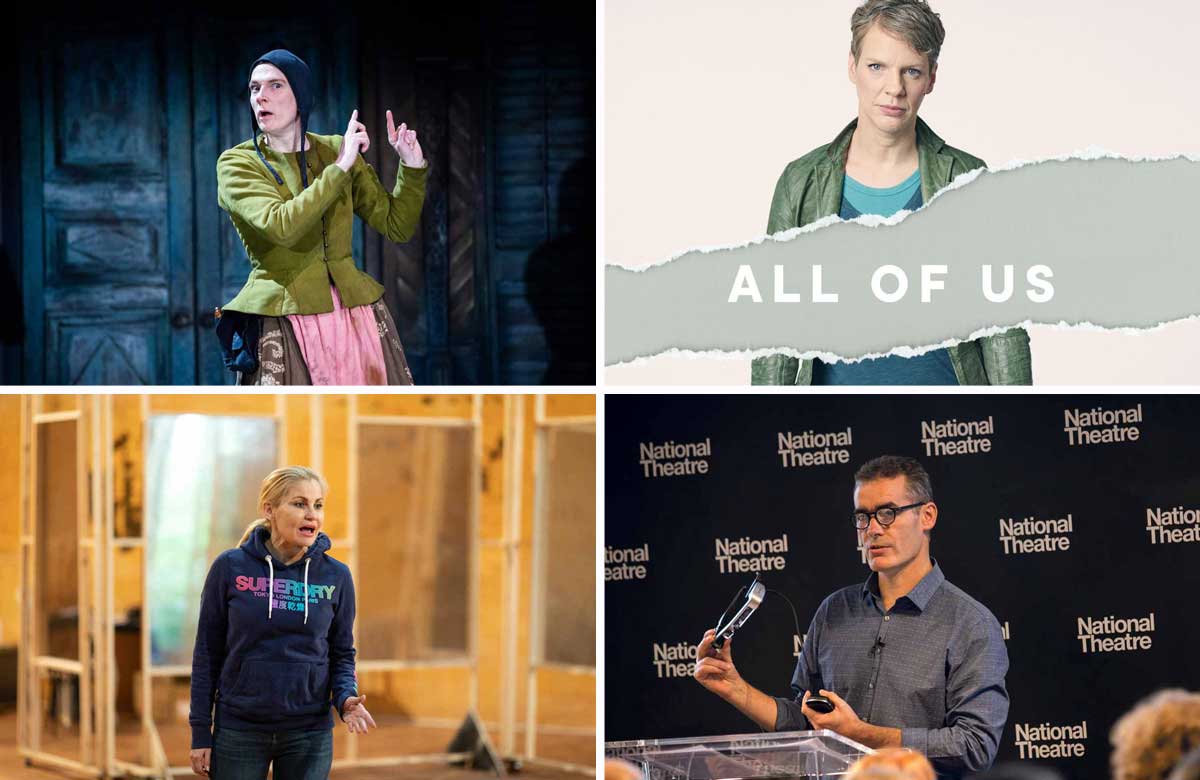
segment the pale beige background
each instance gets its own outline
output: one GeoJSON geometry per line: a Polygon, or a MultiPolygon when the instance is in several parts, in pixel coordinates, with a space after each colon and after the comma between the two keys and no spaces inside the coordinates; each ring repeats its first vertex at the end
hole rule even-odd
{"type": "MultiPolygon", "coordinates": [[[[846,75],[850,16],[858,0],[754,0],[738,7],[709,0],[606,0],[604,15],[604,250],[607,261],[633,267],[659,261],[691,248],[740,243],[762,235],[776,178],[789,161],[830,140],[855,114],[855,95],[846,75]]],[[[931,0],[947,30],[935,90],[926,99],[920,114],[943,139],[999,167],[1015,160],[1061,155],[1094,146],[1134,157],[1200,152],[1200,6],[1181,0],[1127,4],[1050,0],[1033,1],[931,0]]],[[[1031,329],[1035,379],[1040,384],[1200,384],[1200,319],[1133,334],[1062,330],[1041,326],[1031,329]]],[[[635,365],[606,368],[606,382],[617,384],[748,384],[749,359],[663,356],[635,365]]],[[[1130,258],[1130,273],[1136,273],[1138,258],[1130,258]]]]}

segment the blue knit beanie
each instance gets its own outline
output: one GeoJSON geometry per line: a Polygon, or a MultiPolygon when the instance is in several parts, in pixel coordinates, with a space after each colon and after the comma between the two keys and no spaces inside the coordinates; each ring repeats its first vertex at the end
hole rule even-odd
{"type": "MultiPolygon", "coordinates": [[[[295,98],[301,124],[300,151],[300,169],[304,188],[308,185],[306,156],[304,148],[309,117],[314,100],[311,81],[311,72],[307,64],[293,53],[285,49],[275,49],[264,54],[251,65],[251,72],[260,63],[266,62],[275,66],[286,76],[295,98]]],[[[279,184],[283,183],[282,179],[266,160],[257,143],[258,125],[253,106],[251,106],[252,132],[252,139],[258,155],[279,184]]]]}

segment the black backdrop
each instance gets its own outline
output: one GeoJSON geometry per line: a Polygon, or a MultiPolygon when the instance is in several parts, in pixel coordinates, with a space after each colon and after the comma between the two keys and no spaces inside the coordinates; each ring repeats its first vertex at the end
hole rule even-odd
{"type": "MultiPolygon", "coordinates": [[[[605,401],[605,741],[744,733],[757,727],[689,677],[696,644],[752,573],[720,573],[722,543],[787,539],[781,570],[762,572],[765,583],[792,599],[803,633],[822,598],[868,576],[850,519],[854,470],[880,453],[920,457],[931,476],[939,517],[931,549],[947,578],[989,607],[1007,633],[1011,706],[997,761],[1025,758],[1054,765],[1069,778],[1107,777],[1109,727],[1139,698],[1162,687],[1200,688],[1200,670],[1195,663],[1195,589],[1200,580],[1200,473],[1193,453],[1200,438],[1200,407],[1193,396],[765,396],[609,396],[605,401]],[[850,445],[800,448],[795,456],[780,455],[780,434],[837,433],[847,439],[850,445]],[[1053,551],[1006,553],[1002,538],[1024,530],[1036,532],[1020,538],[1025,547],[1070,545],[1053,551]],[[683,457],[658,459],[658,469],[692,472],[656,477],[645,444],[683,457]],[[1153,630],[1144,622],[1114,633],[1104,618],[1147,620],[1153,612],[1153,630]],[[926,443],[932,424],[969,432],[926,443]],[[783,467],[783,459],[803,460],[807,451],[833,464],[783,467]],[[1151,531],[1162,511],[1180,508],[1176,521],[1151,531]],[[1070,444],[1076,422],[1093,444],[1070,444]],[[1150,648],[1124,651],[1097,647],[1145,643],[1150,648]],[[975,453],[928,455],[931,446],[975,453]],[[1097,624],[1097,640],[1079,639],[1088,626],[1097,624]]],[[[788,695],[798,644],[790,609],[778,595],[771,594],[733,641],[733,658],[743,678],[772,695],[788,695]]]]}

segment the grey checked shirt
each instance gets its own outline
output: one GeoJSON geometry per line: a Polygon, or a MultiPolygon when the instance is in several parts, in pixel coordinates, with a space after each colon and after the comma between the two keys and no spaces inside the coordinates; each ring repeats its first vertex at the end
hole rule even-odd
{"type": "Polygon", "coordinates": [[[810,670],[820,671],[823,687],[840,695],[865,723],[901,729],[901,745],[925,753],[941,777],[954,778],[989,768],[995,757],[1008,714],[1009,700],[1005,685],[1008,656],[998,621],[987,608],[947,581],[935,560],[931,571],[885,614],[875,572],[863,585],[848,586],[826,597],[814,616],[791,683],[796,699],[777,698],[776,731],[810,728],[798,702],[808,688],[810,670]]]}

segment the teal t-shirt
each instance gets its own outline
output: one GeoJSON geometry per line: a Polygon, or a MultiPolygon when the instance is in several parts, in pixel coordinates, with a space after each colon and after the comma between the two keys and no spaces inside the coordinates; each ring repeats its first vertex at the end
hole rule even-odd
{"type": "MultiPolygon", "coordinates": [[[[947,350],[939,348],[911,358],[892,356],[849,363],[826,363],[814,359],[812,381],[813,385],[957,385],[958,381],[947,350]]],[[[886,188],[871,188],[847,176],[844,179],[840,217],[849,220],[867,213],[887,217],[903,209],[915,210],[923,204],[920,188],[920,168],[899,184],[886,188]]]]}

